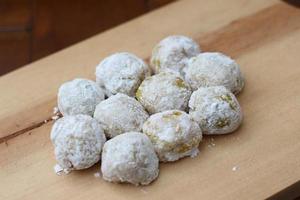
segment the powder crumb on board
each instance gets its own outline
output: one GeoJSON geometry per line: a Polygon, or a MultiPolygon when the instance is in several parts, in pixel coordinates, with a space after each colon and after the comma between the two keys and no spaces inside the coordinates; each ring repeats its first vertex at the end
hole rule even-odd
{"type": "Polygon", "coordinates": [[[65,169],[63,170],[64,174],[68,174],[72,171],[69,169],[65,169]]]}
{"type": "Polygon", "coordinates": [[[144,189],[140,189],[141,192],[145,194],[149,193],[144,189]]]}
{"type": "Polygon", "coordinates": [[[59,107],[54,107],[53,110],[53,116],[50,118],[55,121],[59,119],[61,116],[60,112],[58,108],[59,107]]]}
{"type": "Polygon", "coordinates": [[[64,169],[59,165],[57,163],[54,167],[54,170],[56,174],[60,176],[64,174],[69,174],[70,172],[70,170],[64,169]]]}
{"type": "Polygon", "coordinates": [[[238,166],[234,166],[232,169],[232,171],[236,171],[240,168],[238,166]]]}
{"type": "Polygon", "coordinates": [[[44,123],[47,123],[48,121],[49,120],[44,120],[44,123]]]}
{"type": "Polygon", "coordinates": [[[60,176],[60,174],[61,176],[63,172],[63,168],[57,164],[54,166],[54,170],[56,174],[60,176]]]}
{"type": "Polygon", "coordinates": [[[95,174],[94,172],[94,177],[97,178],[101,177],[101,176],[100,172],[96,172],[95,174]]]}
{"type": "Polygon", "coordinates": [[[59,110],[58,107],[54,107],[53,109],[53,113],[54,115],[58,115],[59,114],[59,110]]]}
{"type": "Polygon", "coordinates": [[[58,115],[53,116],[51,117],[53,121],[54,120],[55,121],[60,118],[58,115]]]}
{"type": "Polygon", "coordinates": [[[216,146],[216,144],[215,143],[211,143],[207,145],[209,148],[212,148],[216,146]]]}

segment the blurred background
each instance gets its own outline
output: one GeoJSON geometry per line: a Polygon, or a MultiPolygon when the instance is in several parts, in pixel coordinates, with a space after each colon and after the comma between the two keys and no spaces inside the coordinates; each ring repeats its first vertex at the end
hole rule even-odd
{"type": "Polygon", "coordinates": [[[175,0],[60,0],[56,1],[52,0],[0,0],[0,76],[24,65],[48,55],[73,44],[129,20],[173,1],[175,0]]]}

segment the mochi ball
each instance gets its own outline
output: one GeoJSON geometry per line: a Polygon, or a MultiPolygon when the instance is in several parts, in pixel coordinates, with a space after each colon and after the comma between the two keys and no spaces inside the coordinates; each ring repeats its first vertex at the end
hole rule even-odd
{"type": "Polygon", "coordinates": [[[130,183],[136,185],[147,185],[157,178],[159,171],[159,161],[152,144],[148,137],[142,133],[136,132],[128,132],[117,136],[106,142],[103,149],[102,158],[101,170],[103,175],[104,180],[111,182],[125,182],[130,183]]]}
{"type": "Polygon", "coordinates": [[[190,116],[186,113],[182,111],[178,110],[169,110],[151,115],[149,119],[144,123],[143,128],[143,133],[149,137],[160,160],[165,162],[170,161],[175,161],[181,158],[189,156],[190,157],[194,157],[199,153],[198,147],[200,142],[202,138],[202,133],[198,123],[192,120],[190,116]]]}
{"type": "Polygon", "coordinates": [[[129,96],[134,96],[136,91],[140,84],[144,79],[145,77],[150,76],[150,71],[147,64],[144,61],[133,54],[125,52],[120,53],[116,53],[111,55],[103,60],[96,68],[96,81],[101,88],[103,88],[107,96],[110,96],[119,93],[123,93],[129,96]]]}
{"type": "Polygon", "coordinates": [[[154,47],[150,61],[150,65],[155,73],[158,73],[162,71],[173,71],[183,75],[188,62],[189,58],[193,57],[199,54],[200,50],[199,45],[195,41],[188,37],[180,35],[172,35],[174,36],[169,36],[162,40],[154,47]]]}
{"type": "Polygon", "coordinates": [[[51,133],[51,140],[54,146],[55,150],[55,156],[58,163],[61,168],[67,170],[78,170],[88,168],[97,163],[100,159],[102,148],[106,140],[103,130],[97,121],[88,115],[73,115],[71,116],[65,116],[57,120],[52,128],[51,133]]]}
{"type": "Polygon", "coordinates": [[[167,110],[177,109],[180,110],[186,110],[188,105],[189,97],[190,99],[191,91],[189,85],[178,75],[173,73],[167,72],[162,72],[158,74],[145,79],[137,90],[136,97],[140,103],[144,106],[147,111],[151,114],[167,110]]]}
{"type": "Polygon", "coordinates": [[[209,52],[205,53],[202,53],[197,56],[190,59],[188,65],[186,72],[185,79],[190,85],[193,90],[196,90],[201,87],[216,86],[222,85],[235,94],[239,93],[243,89],[244,85],[244,79],[241,73],[239,65],[235,61],[229,57],[221,53],[215,52],[209,52]]]}
{"type": "Polygon", "coordinates": [[[190,110],[189,113],[193,120],[199,123],[200,127],[204,134],[224,134],[232,132],[237,129],[240,125],[243,117],[242,113],[241,108],[235,96],[227,89],[223,86],[213,86],[211,87],[202,87],[195,91],[191,96],[189,103],[190,110]]]}
{"type": "Polygon", "coordinates": [[[104,98],[104,93],[100,87],[93,81],[85,79],[75,79],[65,83],[60,86],[57,99],[58,101],[58,106],[59,110],[64,116],[69,115],[85,114],[92,116],[94,112],[96,105],[101,102],[104,98]]]}
{"type": "Polygon", "coordinates": [[[94,117],[102,126],[107,137],[110,138],[125,132],[136,131],[141,131],[143,124],[149,116],[147,112],[146,112],[141,104],[135,99],[124,94],[119,93],[112,96],[98,104],[94,113],[94,117]]]}

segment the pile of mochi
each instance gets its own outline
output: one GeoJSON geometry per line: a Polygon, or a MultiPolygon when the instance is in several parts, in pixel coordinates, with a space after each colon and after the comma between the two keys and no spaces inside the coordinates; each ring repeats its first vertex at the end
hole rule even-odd
{"type": "Polygon", "coordinates": [[[167,37],[158,43],[153,50],[150,60],[150,67],[141,59],[130,53],[116,53],[104,59],[96,68],[96,82],[85,79],[75,79],[61,85],[58,94],[58,108],[63,117],[55,121],[51,133],[51,140],[55,149],[55,156],[58,163],[55,167],[66,171],[86,169],[101,161],[101,173],[104,180],[111,182],[124,182],[136,185],[147,185],[157,178],[159,173],[159,162],[171,162],[186,157],[194,157],[198,155],[198,146],[202,139],[202,135],[225,134],[235,131],[242,122],[242,115],[241,108],[234,94],[238,94],[244,86],[244,80],[238,64],[231,58],[221,53],[215,52],[201,52],[198,44],[190,38],[176,35],[167,37]]]}

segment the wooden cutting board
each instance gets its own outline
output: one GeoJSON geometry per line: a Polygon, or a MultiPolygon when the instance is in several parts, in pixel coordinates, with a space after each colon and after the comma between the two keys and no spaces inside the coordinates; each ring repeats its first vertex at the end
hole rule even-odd
{"type": "Polygon", "coordinates": [[[299,186],[300,174],[300,27],[300,8],[290,3],[276,0],[215,0],[211,1],[201,0],[182,0],[174,3],[124,24],[22,68],[0,78],[0,125],[0,199],[47,199],[51,200],[68,199],[190,199],[263,199],[285,190],[285,195],[299,195],[295,187],[299,186]],[[246,78],[246,85],[243,92],[238,97],[244,112],[244,121],[239,130],[232,134],[224,136],[206,137],[200,146],[200,155],[193,159],[187,158],[171,164],[160,164],[160,178],[149,186],[139,187],[123,184],[110,184],[93,175],[99,170],[99,164],[88,170],[73,172],[66,176],[57,176],[52,169],[55,164],[52,146],[49,139],[49,134],[53,121],[46,121],[51,118],[53,108],[56,104],[56,92],[61,83],[76,77],[94,78],[95,65],[106,56],[117,51],[127,51],[135,53],[145,59],[149,58],[153,46],[161,39],[171,34],[183,34],[192,37],[199,42],[204,51],[221,51],[235,58],[240,65],[246,78]]]}

